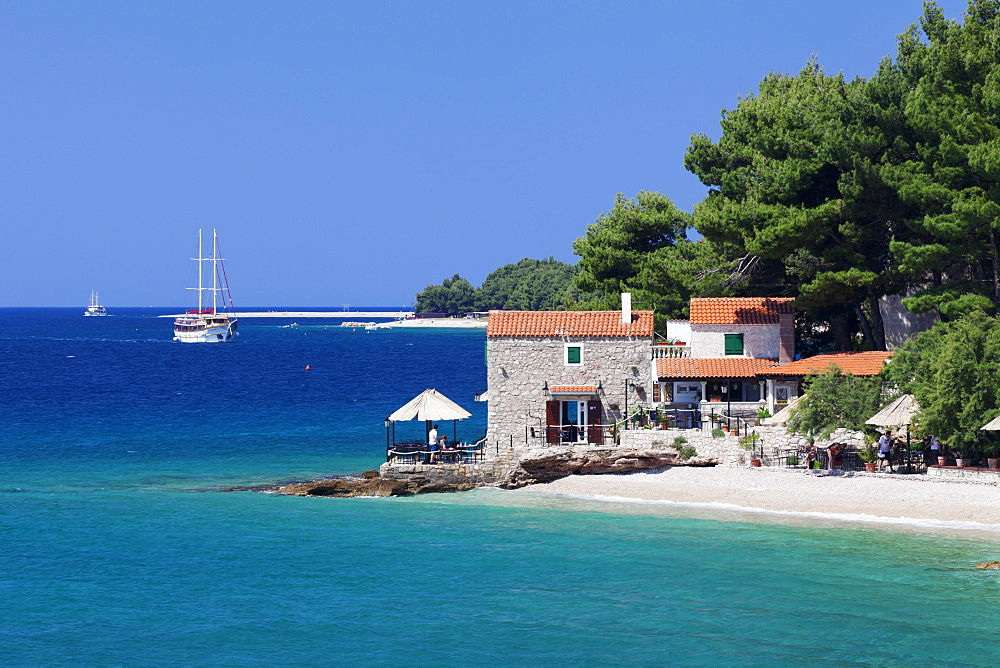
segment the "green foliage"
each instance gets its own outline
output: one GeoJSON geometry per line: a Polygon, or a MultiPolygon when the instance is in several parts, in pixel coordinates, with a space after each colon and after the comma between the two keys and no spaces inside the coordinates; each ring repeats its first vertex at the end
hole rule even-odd
{"type": "Polygon", "coordinates": [[[689,459],[697,456],[697,452],[695,446],[687,446],[682,449],[679,456],[683,459],[689,459]]]}
{"type": "Polygon", "coordinates": [[[799,457],[795,455],[788,455],[786,458],[786,464],[789,466],[797,466],[800,462],[799,457]]]}
{"type": "Polygon", "coordinates": [[[980,428],[1000,412],[1000,321],[981,312],[973,312],[953,322],[942,323],[906,342],[887,368],[888,377],[897,384],[902,392],[913,394],[920,407],[918,433],[937,436],[953,450],[967,454],[988,441],[989,436],[980,428]]]}
{"type": "Polygon", "coordinates": [[[832,365],[827,371],[807,377],[804,382],[804,390],[809,395],[800,400],[792,410],[788,426],[791,431],[812,436],[817,435],[826,439],[837,427],[860,431],[866,429],[866,422],[881,408],[882,392],[881,377],[865,377],[844,374],[836,367],[832,365]]]}
{"type": "Polygon", "coordinates": [[[673,441],[673,446],[679,448],[689,442],[686,438],[682,436],[676,436],[673,441]]]}
{"type": "Polygon", "coordinates": [[[545,260],[524,258],[516,263],[503,266],[487,276],[478,292],[478,310],[485,311],[493,309],[516,310],[564,310],[567,302],[575,302],[583,298],[583,293],[574,286],[573,279],[579,272],[578,267],[549,258],[545,260]]]}
{"type": "Polygon", "coordinates": [[[591,299],[577,304],[580,309],[614,309],[620,304],[620,292],[631,292],[636,306],[654,309],[660,317],[684,317],[690,296],[689,277],[681,267],[689,263],[699,263],[706,250],[686,240],[690,215],[676,208],[668,198],[658,193],[642,191],[632,200],[619,193],[612,211],[600,215],[595,223],[589,226],[586,235],[573,243],[574,252],[581,257],[576,283],[580,289],[595,294],[591,299]]]}
{"type": "Polygon", "coordinates": [[[416,295],[416,313],[443,313],[454,316],[474,311],[487,311],[493,309],[528,310],[565,310],[567,302],[573,303],[586,296],[572,282],[578,271],[577,267],[556,260],[551,257],[545,260],[523,259],[515,263],[503,266],[488,275],[479,289],[474,288],[469,282],[456,274],[439,285],[430,285],[416,295]]]}
{"type": "Polygon", "coordinates": [[[921,213],[912,221],[916,237],[892,242],[891,251],[901,267],[923,277],[918,294],[904,301],[904,305],[916,312],[936,309],[947,318],[956,318],[977,308],[992,312],[1000,296],[997,235],[1000,229],[1000,52],[996,36],[1000,33],[1000,4],[995,0],[970,0],[963,24],[946,19],[940,7],[926,2],[919,32],[915,27],[900,36],[896,65],[883,67],[878,77],[900,80],[901,98],[912,145],[906,160],[887,166],[885,177],[902,199],[921,213]]]}
{"type": "Polygon", "coordinates": [[[713,428],[710,434],[714,437],[720,437],[724,435],[724,433],[722,429],[718,428],[713,428]]]}
{"type": "MultiPolygon", "coordinates": [[[[849,313],[859,320],[870,348],[885,348],[880,316],[874,305],[877,297],[898,292],[906,282],[890,260],[889,241],[908,238],[904,221],[913,213],[887,185],[878,170],[903,130],[893,108],[884,109],[874,97],[874,87],[861,79],[846,81],[842,75],[828,77],[814,60],[796,76],[771,74],[760,83],[758,92],[740,100],[735,110],[724,112],[721,137],[716,143],[704,135],[693,135],[684,164],[712,189],[708,197],[695,207],[694,226],[710,240],[738,245],[748,256],[780,263],[787,283],[793,283],[797,306],[815,314],[837,315],[844,324],[849,313]]],[[[841,332],[840,347],[847,346],[847,338],[841,332]]]]}
{"type": "Polygon", "coordinates": [[[876,462],[878,458],[878,450],[873,441],[866,440],[865,444],[858,450],[859,459],[866,463],[876,462]]]}
{"type": "Polygon", "coordinates": [[[455,273],[450,279],[445,279],[441,285],[429,285],[422,292],[417,294],[415,311],[419,313],[441,313],[451,316],[455,316],[476,310],[476,291],[468,281],[455,273]]]}

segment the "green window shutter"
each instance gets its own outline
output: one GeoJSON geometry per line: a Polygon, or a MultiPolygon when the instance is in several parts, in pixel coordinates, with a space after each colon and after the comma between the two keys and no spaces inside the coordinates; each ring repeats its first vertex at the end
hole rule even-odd
{"type": "Polygon", "coordinates": [[[567,364],[581,364],[581,348],[579,347],[571,346],[567,348],[567,364]]]}
{"type": "Polygon", "coordinates": [[[725,355],[741,355],[744,353],[743,338],[743,334],[725,334],[725,355]]]}

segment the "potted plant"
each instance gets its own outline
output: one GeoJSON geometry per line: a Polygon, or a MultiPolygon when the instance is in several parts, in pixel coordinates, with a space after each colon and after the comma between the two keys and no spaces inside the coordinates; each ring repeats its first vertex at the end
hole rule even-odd
{"type": "Polygon", "coordinates": [[[861,460],[865,463],[866,471],[870,473],[875,472],[878,456],[878,449],[874,442],[874,437],[866,434],[864,445],[858,450],[858,454],[861,460]]]}
{"type": "Polygon", "coordinates": [[[1000,463],[1000,459],[998,459],[998,452],[1000,452],[1000,445],[991,441],[991,442],[984,443],[982,450],[986,464],[990,469],[997,469],[1000,463]]]}
{"type": "Polygon", "coordinates": [[[765,407],[761,407],[757,413],[757,417],[756,424],[757,426],[761,425],[763,419],[770,418],[771,414],[769,410],[765,407]]]}
{"type": "Polygon", "coordinates": [[[740,448],[750,451],[751,455],[750,464],[754,467],[761,467],[761,459],[757,456],[756,447],[758,441],[760,437],[756,432],[752,432],[739,440],[740,448]]]}

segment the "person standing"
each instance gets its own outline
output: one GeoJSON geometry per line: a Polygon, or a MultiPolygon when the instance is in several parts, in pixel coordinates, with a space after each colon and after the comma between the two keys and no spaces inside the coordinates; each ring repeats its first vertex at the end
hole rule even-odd
{"type": "Polygon", "coordinates": [[[891,454],[892,442],[889,431],[886,431],[879,439],[879,449],[878,456],[880,460],[880,471],[885,469],[886,464],[888,464],[889,472],[893,473],[894,472],[891,461],[891,454]]]}
{"type": "Polygon", "coordinates": [[[828,470],[833,470],[838,463],[837,459],[843,449],[843,445],[835,443],[831,443],[827,449],[827,453],[828,461],[827,466],[828,470]]]}
{"type": "Polygon", "coordinates": [[[427,439],[430,452],[429,459],[430,463],[435,463],[437,460],[437,451],[439,446],[438,441],[438,426],[436,423],[429,432],[427,439]]]}
{"type": "Polygon", "coordinates": [[[930,443],[930,450],[932,458],[934,464],[938,464],[942,449],[942,445],[937,436],[932,436],[930,443]]]}

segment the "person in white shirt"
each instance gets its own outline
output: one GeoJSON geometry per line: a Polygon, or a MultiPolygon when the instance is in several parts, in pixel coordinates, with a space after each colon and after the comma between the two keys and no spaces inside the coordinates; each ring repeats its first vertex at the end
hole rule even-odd
{"type": "Polygon", "coordinates": [[[889,472],[894,472],[891,461],[891,453],[892,441],[890,437],[890,433],[887,431],[878,439],[879,447],[878,455],[880,460],[880,470],[884,470],[886,464],[888,464],[889,472]]]}
{"type": "Polygon", "coordinates": [[[435,463],[437,460],[437,451],[439,446],[438,441],[438,426],[436,423],[429,432],[427,437],[430,454],[429,459],[430,463],[435,463]]]}

